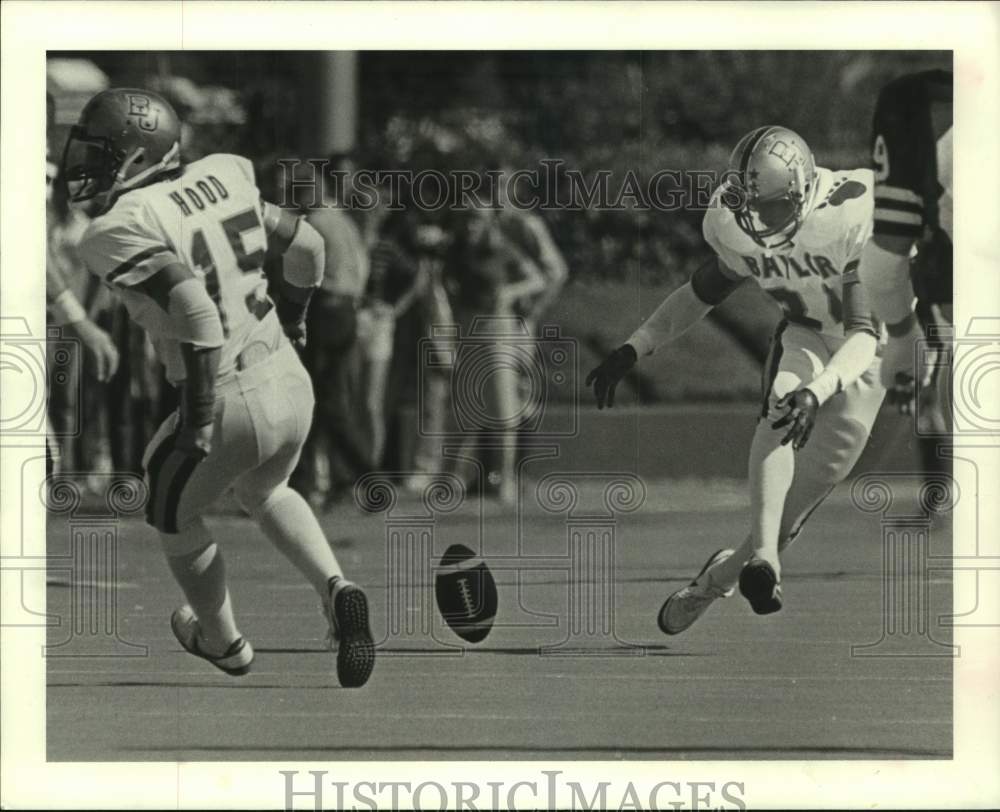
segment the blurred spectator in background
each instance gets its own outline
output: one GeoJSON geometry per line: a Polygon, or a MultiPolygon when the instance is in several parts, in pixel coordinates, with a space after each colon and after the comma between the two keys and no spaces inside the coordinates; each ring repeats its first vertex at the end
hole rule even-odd
{"type": "Polygon", "coordinates": [[[108,388],[109,433],[111,457],[116,471],[128,471],[140,476],[143,472],[142,459],[145,448],[164,419],[177,408],[179,395],[177,390],[167,382],[163,366],[157,358],[151,340],[143,329],[129,319],[123,303],[116,296],[111,322],[111,332],[116,344],[121,349],[121,363],[118,374],[110,381],[108,388]]]}
{"type": "Polygon", "coordinates": [[[338,174],[339,182],[322,184],[319,205],[305,209],[306,220],[323,236],[326,254],[326,271],[320,287],[313,296],[307,315],[307,343],[302,357],[315,387],[316,403],[313,425],[291,484],[314,504],[321,498],[316,468],[320,454],[326,462],[328,487],[325,497],[327,507],[348,499],[356,478],[371,469],[371,453],[361,418],[361,359],[358,341],[358,312],[368,283],[369,265],[367,250],[362,233],[352,211],[344,205],[351,192],[352,155],[342,153],[331,156],[329,168],[338,174]]]}
{"type": "Polygon", "coordinates": [[[497,220],[503,238],[519,252],[533,262],[545,278],[545,286],[535,294],[519,299],[516,306],[518,314],[523,316],[532,334],[536,336],[539,320],[558,295],[568,279],[568,267],[543,218],[537,213],[517,206],[511,199],[511,195],[517,196],[513,188],[514,170],[504,166],[499,177],[498,197],[500,205],[497,220]]]}
{"type": "MultiPolygon", "coordinates": [[[[415,348],[413,367],[420,370],[418,397],[423,399],[423,420],[418,434],[413,467],[419,473],[406,484],[412,490],[422,490],[427,485],[427,478],[445,469],[440,437],[447,425],[451,378],[451,370],[425,364],[426,354],[419,354],[420,345],[415,348]]],[[[453,327],[456,322],[449,294],[444,282],[444,256],[450,244],[448,234],[439,226],[427,223],[417,228],[414,234],[415,250],[418,254],[421,271],[426,275],[426,283],[421,286],[416,308],[420,330],[419,338],[429,341],[428,348],[441,358],[443,348],[436,345],[439,329],[453,327]]]]}
{"type": "Polygon", "coordinates": [[[509,505],[515,498],[514,468],[516,459],[518,415],[523,412],[520,400],[520,372],[524,362],[517,360],[531,340],[524,320],[517,315],[517,302],[530,300],[545,290],[549,282],[536,263],[504,237],[496,209],[478,207],[461,214],[459,231],[446,259],[445,272],[452,286],[452,301],[456,319],[462,333],[451,381],[452,414],[458,410],[478,421],[477,437],[464,430],[465,437],[459,457],[474,462],[479,472],[470,489],[509,505]]]}
{"type": "Polygon", "coordinates": [[[370,246],[370,273],[365,307],[359,312],[359,340],[363,362],[363,400],[370,431],[373,466],[377,468],[383,465],[388,427],[386,414],[389,376],[393,358],[397,321],[404,318],[424,296],[430,281],[428,259],[419,255],[416,243],[417,230],[412,210],[388,210],[389,201],[380,196],[380,203],[368,221],[368,242],[370,246]]]}
{"type": "MultiPolygon", "coordinates": [[[[48,407],[47,473],[51,475],[64,470],[79,471],[110,470],[110,461],[98,458],[102,452],[107,453],[100,443],[106,434],[104,399],[94,397],[94,384],[82,385],[82,376],[89,378],[104,391],[105,383],[116,374],[120,354],[108,333],[95,323],[81,302],[85,297],[86,284],[81,284],[80,266],[73,249],[86,226],[87,218],[67,207],[64,187],[58,183],[56,165],[47,159],[46,172],[47,234],[46,253],[46,296],[48,321],[65,335],[79,341],[85,351],[76,364],[55,358],[56,344],[49,344],[47,363],[63,373],[51,376],[48,407]],[[90,408],[83,409],[81,393],[91,395],[85,401],[90,408]]],[[[50,120],[53,101],[49,95],[50,120]]]]}
{"type": "MultiPolygon", "coordinates": [[[[519,198],[515,182],[516,175],[511,167],[502,167],[499,177],[498,198],[500,205],[497,217],[500,231],[507,243],[534,263],[545,278],[545,286],[535,294],[518,299],[515,305],[515,312],[523,318],[530,334],[538,338],[540,320],[562,290],[568,278],[568,267],[545,222],[538,213],[517,206],[512,197],[519,198]]],[[[527,411],[527,400],[531,399],[534,391],[529,377],[522,374],[519,378],[521,405],[527,411]]],[[[537,392],[534,396],[540,397],[541,393],[537,392]]]]}
{"type": "Polygon", "coordinates": [[[443,255],[449,240],[448,235],[439,225],[423,222],[414,208],[390,214],[383,231],[384,241],[372,257],[372,280],[380,279],[383,271],[386,294],[392,302],[394,322],[392,358],[387,381],[386,412],[387,440],[382,465],[388,470],[414,470],[405,486],[416,492],[423,491],[433,475],[442,469],[441,434],[445,424],[450,371],[423,364],[424,340],[431,336],[433,325],[454,325],[450,301],[442,280],[443,255]],[[417,408],[416,419],[412,408],[415,404],[417,408]]]}
{"type": "Polygon", "coordinates": [[[109,292],[94,284],[77,253],[77,246],[90,220],[82,209],[68,206],[65,184],[59,182],[56,166],[50,161],[47,166],[47,279],[50,296],[62,296],[63,303],[72,300],[73,321],[66,321],[66,313],[58,306],[49,309],[50,316],[57,313],[54,323],[82,342],[85,351],[77,364],[56,364],[62,374],[55,376],[50,392],[49,411],[54,429],[60,437],[60,457],[64,470],[108,473],[113,467],[109,441],[108,382],[118,365],[118,352],[114,351],[113,364],[110,350],[116,350],[109,337],[113,299],[109,292]]]}

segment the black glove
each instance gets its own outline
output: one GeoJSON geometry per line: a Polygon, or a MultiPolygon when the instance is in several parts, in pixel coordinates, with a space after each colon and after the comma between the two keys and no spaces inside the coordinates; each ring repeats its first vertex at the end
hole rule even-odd
{"type": "Polygon", "coordinates": [[[279,298],[277,305],[277,313],[284,333],[294,346],[300,349],[304,348],[306,344],[306,315],[308,303],[290,301],[284,298],[279,298]]]}
{"type": "Polygon", "coordinates": [[[901,415],[909,415],[915,413],[915,404],[918,388],[912,375],[905,372],[898,372],[895,376],[895,384],[887,389],[886,402],[895,406],[901,415]]]}
{"type": "Polygon", "coordinates": [[[616,386],[635,364],[638,358],[636,350],[630,344],[624,344],[615,350],[598,366],[591,371],[586,378],[585,385],[589,387],[593,381],[598,409],[603,409],[606,404],[609,408],[613,406],[616,386]]]}
{"type": "Polygon", "coordinates": [[[793,447],[796,452],[804,447],[808,440],[814,425],[819,407],[819,403],[815,395],[807,387],[790,393],[781,398],[774,406],[778,409],[786,409],[786,413],[771,427],[777,430],[790,425],[789,430],[781,440],[781,446],[793,441],[793,447]]]}

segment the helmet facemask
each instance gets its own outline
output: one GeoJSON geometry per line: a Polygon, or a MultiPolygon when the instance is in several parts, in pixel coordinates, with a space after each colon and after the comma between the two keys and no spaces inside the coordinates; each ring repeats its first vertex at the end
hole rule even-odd
{"type": "Polygon", "coordinates": [[[115,151],[109,138],[89,135],[83,128],[74,125],[67,142],[63,161],[65,182],[68,190],[70,202],[79,203],[102,196],[105,209],[122,193],[142,185],[157,176],[180,166],[180,146],[177,142],[157,164],[145,167],[145,148],[139,146],[126,154],[115,151]]]}
{"type": "Polygon", "coordinates": [[[81,126],[72,126],[64,151],[62,165],[62,180],[66,183],[69,201],[75,203],[91,200],[98,195],[110,191],[114,183],[116,171],[121,161],[116,158],[110,139],[99,136],[91,136],[81,126]]]}
{"type": "Polygon", "coordinates": [[[801,194],[791,193],[768,199],[749,196],[741,207],[733,209],[737,225],[760,246],[767,249],[777,249],[789,245],[801,226],[804,219],[805,202],[801,194]],[[782,238],[775,241],[768,241],[776,237],[782,238]]]}
{"type": "Polygon", "coordinates": [[[817,190],[815,163],[809,148],[797,134],[783,126],[760,127],[743,137],[731,156],[722,202],[733,214],[738,227],[758,245],[768,251],[789,247],[811,209],[817,190]]]}

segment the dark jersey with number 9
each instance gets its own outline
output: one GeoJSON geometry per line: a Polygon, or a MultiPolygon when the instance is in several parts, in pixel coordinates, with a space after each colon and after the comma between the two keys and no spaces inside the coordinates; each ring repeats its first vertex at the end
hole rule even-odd
{"type": "Polygon", "coordinates": [[[920,238],[925,226],[951,231],[951,132],[953,120],[952,73],[936,70],[907,75],[890,82],[880,92],[874,116],[872,142],[872,158],[876,181],[874,234],[896,235],[920,238]]]}
{"type": "Polygon", "coordinates": [[[952,202],[953,78],[949,71],[935,70],[906,75],[887,84],[879,94],[873,121],[872,157],[876,180],[874,220],[874,234],[889,237],[902,237],[919,244],[921,256],[913,268],[914,289],[922,303],[950,303],[952,299],[952,202]]]}

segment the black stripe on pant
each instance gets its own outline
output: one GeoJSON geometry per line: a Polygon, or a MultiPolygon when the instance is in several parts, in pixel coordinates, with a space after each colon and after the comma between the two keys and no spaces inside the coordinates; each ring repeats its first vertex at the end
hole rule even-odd
{"type": "Polygon", "coordinates": [[[154,527],[158,526],[154,517],[157,490],[163,465],[168,455],[174,448],[176,435],[172,433],[164,437],[159,445],[150,457],[146,470],[146,477],[148,481],[148,494],[145,514],[147,523],[154,527]]]}
{"type": "Polygon", "coordinates": [[[779,368],[783,351],[782,340],[783,334],[789,322],[783,319],[776,329],[771,340],[771,346],[762,376],[762,406],[761,417],[766,418],[768,414],[769,401],[771,390],[779,368]]]}
{"type": "Polygon", "coordinates": [[[175,475],[167,486],[167,494],[162,527],[163,532],[173,534],[178,533],[177,514],[179,504],[183,491],[195,469],[201,460],[196,457],[186,457],[179,467],[175,475]]]}

